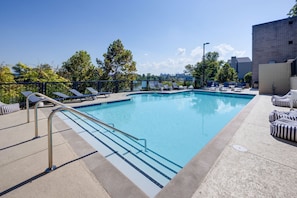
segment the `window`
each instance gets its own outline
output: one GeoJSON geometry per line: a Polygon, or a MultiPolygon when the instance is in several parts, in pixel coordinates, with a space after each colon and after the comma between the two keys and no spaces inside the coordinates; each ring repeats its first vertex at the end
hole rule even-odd
{"type": "Polygon", "coordinates": [[[289,25],[293,24],[293,21],[289,21],[288,23],[289,25]]]}
{"type": "Polygon", "coordinates": [[[294,43],[293,42],[292,40],[290,41],[288,41],[288,43],[289,45],[294,43]]]}

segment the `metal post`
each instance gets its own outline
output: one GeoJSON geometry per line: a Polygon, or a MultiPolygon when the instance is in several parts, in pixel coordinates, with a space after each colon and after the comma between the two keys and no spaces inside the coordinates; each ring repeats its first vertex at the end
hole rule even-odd
{"type": "Polygon", "coordinates": [[[49,172],[56,169],[56,166],[53,165],[53,154],[52,137],[52,118],[55,113],[55,112],[60,110],[60,108],[57,109],[51,112],[48,118],[48,169],[47,167],[46,172],[49,172]]]}
{"type": "Polygon", "coordinates": [[[203,86],[204,86],[205,80],[205,45],[209,44],[209,42],[205,42],[207,43],[203,43],[203,63],[202,64],[203,72],[202,76],[203,74],[202,85],[203,86]]]}

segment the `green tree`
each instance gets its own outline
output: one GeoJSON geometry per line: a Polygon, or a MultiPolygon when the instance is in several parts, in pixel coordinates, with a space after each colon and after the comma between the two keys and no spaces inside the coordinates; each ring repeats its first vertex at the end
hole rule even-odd
{"type": "Polygon", "coordinates": [[[59,69],[58,74],[65,78],[69,79],[71,81],[84,81],[91,80],[99,76],[99,70],[97,70],[93,64],[92,64],[90,55],[85,51],[81,50],[82,51],[78,51],[71,57],[65,62],[62,63],[62,67],[59,69]]]}
{"type": "MultiPolygon", "coordinates": [[[[22,63],[19,63],[12,67],[18,75],[17,81],[20,82],[34,82],[47,83],[46,87],[47,93],[46,93],[49,97],[53,97],[52,92],[57,91],[65,92],[65,91],[69,89],[68,84],[69,80],[64,78],[60,76],[53,70],[51,66],[47,64],[43,64],[39,65],[38,66],[33,68],[26,65],[22,63]],[[64,82],[62,83],[56,83],[57,82],[64,82]],[[50,83],[50,82],[54,82],[54,83],[50,83]]],[[[35,91],[31,89],[31,91],[39,92],[41,90],[37,90],[37,86],[35,91]]],[[[19,87],[20,91],[24,89],[24,87],[19,87]]]]}
{"type": "Polygon", "coordinates": [[[296,2],[294,6],[292,7],[287,15],[290,17],[292,17],[297,16],[297,0],[296,1],[296,2]]]}
{"type": "Polygon", "coordinates": [[[96,59],[98,66],[102,69],[103,73],[102,77],[106,80],[111,80],[109,79],[116,80],[135,80],[136,78],[136,63],[137,62],[133,61],[133,56],[131,51],[125,49],[121,41],[119,39],[115,41],[108,47],[107,53],[103,53],[104,61],[102,61],[98,59],[96,59]]]}
{"type": "Polygon", "coordinates": [[[217,52],[209,52],[206,54],[205,61],[205,81],[212,80],[212,81],[216,79],[215,78],[219,69],[220,65],[224,62],[218,60],[219,56],[219,53],[217,52]]]}
{"type": "Polygon", "coordinates": [[[17,81],[22,82],[64,82],[69,81],[55,73],[51,66],[47,64],[41,64],[34,68],[28,66],[22,63],[19,63],[14,66],[13,67],[13,68],[18,76],[17,81]]]}
{"type": "Polygon", "coordinates": [[[249,72],[245,74],[244,76],[244,80],[247,84],[248,82],[251,87],[252,79],[252,72],[249,72]]]}
{"type": "Polygon", "coordinates": [[[223,62],[218,60],[219,56],[219,53],[217,52],[208,52],[205,57],[205,60],[197,63],[194,67],[192,75],[194,76],[196,80],[195,83],[195,87],[198,87],[198,82],[200,85],[203,84],[209,80],[215,80],[215,78],[219,69],[220,65],[222,65],[223,62]],[[203,76],[204,74],[204,82],[202,82],[203,76]]]}
{"type": "Polygon", "coordinates": [[[1,95],[0,101],[6,103],[12,103],[16,101],[12,101],[12,99],[16,98],[19,92],[19,86],[18,86],[15,84],[4,84],[7,83],[15,83],[14,77],[10,70],[11,69],[7,66],[0,65],[0,97],[1,95]]]}
{"type": "Polygon", "coordinates": [[[185,68],[184,73],[193,75],[195,71],[194,72],[195,68],[193,65],[189,64],[185,66],[185,68]]]}
{"type": "Polygon", "coordinates": [[[237,74],[235,70],[229,65],[231,64],[225,63],[219,70],[216,76],[216,80],[220,82],[220,83],[233,81],[237,81],[237,74]]]}
{"type": "Polygon", "coordinates": [[[0,65],[0,83],[13,83],[15,82],[13,74],[11,72],[9,67],[0,65]]]}

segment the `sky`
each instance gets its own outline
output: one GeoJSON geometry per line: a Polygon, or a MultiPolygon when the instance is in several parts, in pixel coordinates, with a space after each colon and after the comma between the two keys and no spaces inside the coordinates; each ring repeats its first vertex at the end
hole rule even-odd
{"type": "Polygon", "coordinates": [[[33,67],[42,64],[49,64],[55,68],[60,66],[78,51],[83,50],[87,51],[96,67],[96,58],[103,60],[103,54],[107,52],[107,48],[116,40],[121,39],[125,49],[132,51],[138,74],[153,74],[158,75],[162,73],[170,74],[183,73],[185,66],[189,64],[193,65],[202,60],[203,52],[203,43],[210,43],[205,46],[205,53],[215,51],[219,53],[219,59],[226,61],[232,56],[252,58],[252,26],[268,22],[286,18],[289,11],[295,4],[295,0],[167,0],[0,0],[0,65],[14,65],[20,62],[33,67]]]}

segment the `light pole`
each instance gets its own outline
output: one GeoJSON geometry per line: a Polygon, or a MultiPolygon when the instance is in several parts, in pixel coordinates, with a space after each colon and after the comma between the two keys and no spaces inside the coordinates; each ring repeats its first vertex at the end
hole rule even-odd
{"type": "Polygon", "coordinates": [[[203,75],[202,86],[204,86],[205,76],[205,45],[210,44],[209,42],[205,42],[207,43],[203,43],[203,62],[202,65],[203,63],[202,69],[203,67],[203,75]]]}

